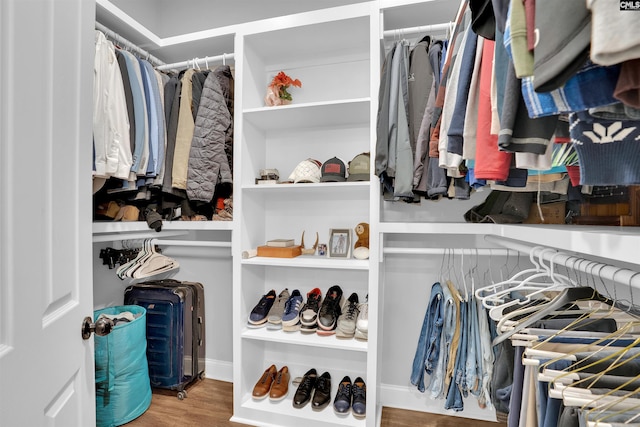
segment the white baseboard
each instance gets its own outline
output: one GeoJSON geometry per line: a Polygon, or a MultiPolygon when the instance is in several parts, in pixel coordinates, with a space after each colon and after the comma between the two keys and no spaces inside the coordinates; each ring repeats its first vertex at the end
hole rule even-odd
{"type": "Polygon", "coordinates": [[[464,399],[464,410],[459,412],[444,409],[444,399],[435,400],[430,398],[427,392],[421,393],[414,388],[405,387],[385,384],[381,384],[379,393],[380,405],[387,407],[454,416],[496,422],[496,417],[494,409],[479,408],[476,398],[471,396],[464,399]]]}
{"type": "Polygon", "coordinates": [[[233,382],[233,369],[232,362],[223,361],[211,359],[206,359],[205,370],[205,374],[206,378],[229,382],[233,382]]]}

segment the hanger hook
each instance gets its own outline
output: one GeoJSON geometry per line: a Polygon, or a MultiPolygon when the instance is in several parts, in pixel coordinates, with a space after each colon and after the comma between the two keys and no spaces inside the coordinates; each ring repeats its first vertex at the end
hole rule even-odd
{"type": "Polygon", "coordinates": [[[223,52],[222,57],[222,61],[224,67],[226,64],[226,53],[223,52]]]}
{"type": "Polygon", "coordinates": [[[208,58],[208,56],[205,56],[205,65],[206,69],[209,69],[208,58]]]}

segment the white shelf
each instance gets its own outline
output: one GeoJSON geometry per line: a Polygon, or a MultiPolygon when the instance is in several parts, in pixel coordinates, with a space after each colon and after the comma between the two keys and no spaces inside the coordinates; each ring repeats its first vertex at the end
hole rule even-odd
{"type": "Polygon", "coordinates": [[[256,329],[246,328],[241,335],[243,339],[259,340],[299,345],[343,350],[367,352],[368,346],[368,342],[354,339],[340,339],[333,336],[321,336],[316,333],[288,332],[284,332],[280,330],[269,330],[265,327],[256,329]]]}
{"type": "Polygon", "coordinates": [[[369,195],[370,181],[362,181],[350,182],[331,182],[309,183],[285,184],[262,184],[258,185],[254,184],[247,185],[242,187],[243,191],[251,192],[252,194],[261,193],[272,195],[284,195],[287,197],[299,197],[303,198],[308,197],[316,198],[321,197],[329,197],[334,200],[337,197],[348,197],[352,199],[367,199],[369,195]]]}
{"type": "Polygon", "coordinates": [[[369,260],[346,259],[330,258],[313,255],[302,255],[294,258],[256,257],[241,260],[243,265],[254,265],[303,268],[341,269],[362,270],[369,270],[369,260]]]}
{"type": "MultiPolygon", "coordinates": [[[[310,403],[304,407],[299,409],[293,407],[292,400],[296,387],[290,386],[287,398],[277,402],[273,402],[268,399],[259,401],[253,400],[248,394],[241,406],[245,410],[257,410],[265,412],[267,417],[272,414],[278,417],[277,419],[288,418],[299,418],[298,422],[306,426],[321,423],[324,425],[349,426],[357,427],[364,426],[366,421],[357,419],[351,414],[344,416],[338,416],[334,411],[332,406],[333,398],[329,405],[320,411],[314,411],[311,407],[310,403]]],[[[288,422],[283,422],[282,425],[292,425],[288,422]]]]}
{"type": "Polygon", "coordinates": [[[368,125],[370,109],[370,98],[358,98],[324,102],[318,102],[271,107],[265,107],[246,109],[243,113],[244,120],[260,129],[268,131],[273,130],[284,130],[289,131],[294,129],[332,127],[355,125],[368,125]]]}
{"type": "MultiPolygon", "coordinates": [[[[195,230],[232,230],[233,221],[163,221],[162,227],[162,231],[182,230],[186,231],[195,230]]],[[[93,234],[113,233],[146,232],[156,232],[149,228],[148,224],[144,221],[118,222],[93,222],[93,234]]]]}
{"type": "Polygon", "coordinates": [[[387,234],[466,234],[477,235],[493,233],[493,228],[494,224],[458,223],[453,222],[449,223],[406,223],[408,222],[394,223],[379,223],[379,232],[387,234]]]}

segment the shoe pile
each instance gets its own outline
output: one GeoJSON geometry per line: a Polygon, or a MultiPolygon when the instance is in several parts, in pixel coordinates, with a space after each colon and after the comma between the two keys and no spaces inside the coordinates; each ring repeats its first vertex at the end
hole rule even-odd
{"type": "MultiPolygon", "coordinates": [[[[325,372],[319,377],[315,368],[311,368],[304,375],[300,381],[293,398],[293,406],[296,408],[303,408],[308,402],[312,402],[312,409],[317,410],[322,410],[331,402],[331,376],[329,372],[325,372]]],[[[366,417],[366,385],[363,379],[359,377],[352,383],[349,376],[345,376],[339,384],[338,389],[333,402],[334,411],[341,416],[345,416],[352,412],[355,417],[360,419],[366,417]]]]}

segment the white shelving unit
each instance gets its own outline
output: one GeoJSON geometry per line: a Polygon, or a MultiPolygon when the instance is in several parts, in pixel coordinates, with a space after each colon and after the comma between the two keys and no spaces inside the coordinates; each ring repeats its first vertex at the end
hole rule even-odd
{"type": "Polygon", "coordinates": [[[242,89],[240,99],[236,99],[235,166],[238,176],[234,185],[234,214],[240,219],[234,241],[234,414],[231,420],[256,425],[298,426],[375,426],[379,421],[376,392],[378,362],[377,355],[376,318],[371,316],[369,322],[370,341],[344,340],[331,336],[246,328],[248,314],[268,290],[298,289],[303,296],[317,286],[324,295],[330,287],[337,284],[342,288],[345,300],[354,291],[363,302],[368,294],[371,311],[377,307],[377,275],[370,272],[370,260],[342,259],[305,255],[290,259],[257,257],[242,260],[240,252],[255,248],[273,238],[294,238],[298,244],[304,231],[307,246],[314,244],[316,231],[322,243],[328,243],[330,228],[353,228],[359,223],[375,221],[370,215],[375,185],[366,182],[255,185],[255,179],[262,168],[276,168],[285,181],[298,163],[308,158],[323,162],[337,155],[347,164],[356,155],[374,150],[376,106],[371,95],[377,88],[378,10],[375,1],[306,13],[258,23],[238,33],[236,39],[236,80],[242,89]],[[251,396],[252,389],[264,370],[271,364],[288,366],[292,377],[301,377],[310,368],[331,373],[333,397],[343,376],[362,377],[367,383],[367,417],[363,420],[337,416],[330,405],[322,411],[312,411],[310,404],[302,409],[293,408],[292,399],[297,386],[290,384],[288,397],[280,402],[254,401],[251,396]],[[293,104],[266,108],[263,100],[268,84],[279,70],[302,81],[302,88],[290,87],[293,104]]]}

